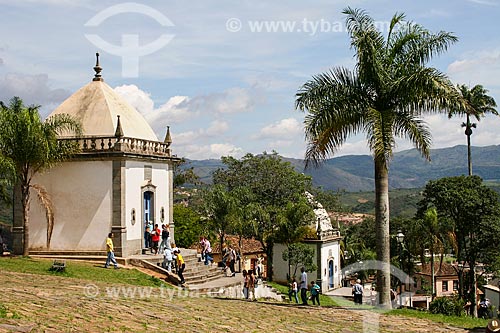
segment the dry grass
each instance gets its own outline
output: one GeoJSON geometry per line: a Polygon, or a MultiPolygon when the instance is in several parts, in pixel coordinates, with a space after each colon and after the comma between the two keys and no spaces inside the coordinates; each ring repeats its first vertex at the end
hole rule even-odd
{"type": "Polygon", "coordinates": [[[466,330],[447,327],[427,320],[395,316],[378,315],[366,310],[353,310],[335,307],[306,307],[294,305],[212,298],[192,294],[188,295],[187,291],[165,288],[161,286],[133,286],[125,284],[60,276],[5,271],[0,264],[1,294],[0,303],[0,332],[11,332],[14,326],[17,332],[171,332],[179,333],[192,332],[363,332],[363,320],[380,323],[380,332],[467,332],[466,330]],[[119,291],[120,295],[113,295],[113,291],[119,291]]]}

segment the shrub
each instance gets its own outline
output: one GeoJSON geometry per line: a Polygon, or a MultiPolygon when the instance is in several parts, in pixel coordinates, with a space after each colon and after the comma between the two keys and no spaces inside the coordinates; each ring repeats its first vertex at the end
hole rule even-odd
{"type": "Polygon", "coordinates": [[[431,313],[438,314],[442,314],[450,316],[463,316],[465,312],[464,309],[464,301],[456,297],[438,297],[433,300],[430,304],[429,309],[431,313]]]}

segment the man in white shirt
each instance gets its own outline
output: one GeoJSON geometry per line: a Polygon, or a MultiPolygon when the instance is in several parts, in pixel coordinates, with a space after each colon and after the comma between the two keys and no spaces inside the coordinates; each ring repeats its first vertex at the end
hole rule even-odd
{"type": "Polygon", "coordinates": [[[307,274],[304,267],[302,267],[301,270],[300,290],[300,291],[302,303],[304,305],[308,305],[307,300],[307,293],[308,287],[307,274]]]}

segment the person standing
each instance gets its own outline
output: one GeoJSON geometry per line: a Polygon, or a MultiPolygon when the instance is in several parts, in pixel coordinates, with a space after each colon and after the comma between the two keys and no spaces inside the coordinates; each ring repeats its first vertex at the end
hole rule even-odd
{"type": "Polygon", "coordinates": [[[243,279],[244,277],[243,290],[243,294],[245,299],[248,299],[248,282],[249,278],[248,274],[246,270],[243,270],[242,273],[243,279]]]}
{"type": "Polygon", "coordinates": [[[163,254],[163,250],[167,247],[169,247],[168,241],[169,237],[169,233],[168,226],[163,224],[162,224],[161,243],[159,248],[159,252],[163,254]]]}
{"type": "Polygon", "coordinates": [[[207,239],[205,238],[204,247],[205,265],[209,265],[208,264],[213,262],[213,259],[211,255],[212,251],[210,241],[207,239]]]}
{"type": "Polygon", "coordinates": [[[300,291],[301,295],[302,305],[308,305],[307,300],[308,283],[307,278],[307,274],[304,267],[303,268],[302,266],[301,271],[300,291]]]}
{"type": "Polygon", "coordinates": [[[311,298],[314,306],[317,301],[317,304],[320,305],[320,301],[319,297],[320,291],[320,287],[313,281],[311,281],[311,290],[310,288],[311,298]]]}
{"type": "Polygon", "coordinates": [[[155,255],[158,254],[159,244],[160,239],[161,235],[161,231],[156,223],[153,231],[152,234],[152,240],[154,252],[155,255]]]}
{"type": "Polygon", "coordinates": [[[362,304],[363,288],[363,287],[361,284],[361,280],[357,278],[356,282],[352,288],[352,293],[354,297],[354,303],[357,304],[362,304]]]}
{"type": "Polygon", "coordinates": [[[255,288],[256,278],[254,274],[253,270],[249,270],[248,273],[248,295],[247,300],[250,296],[250,293],[252,293],[252,298],[250,298],[254,301],[256,301],[255,288]]]}
{"type": "Polygon", "coordinates": [[[201,261],[205,261],[205,238],[204,236],[200,236],[199,247],[200,245],[201,251],[201,261]]]}
{"type": "Polygon", "coordinates": [[[183,272],[185,269],[185,263],[183,258],[181,254],[180,255],[180,250],[177,249],[174,253],[176,255],[177,267],[177,275],[178,275],[180,279],[180,283],[182,286],[185,282],[185,280],[183,276],[183,272]]]}
{"type": "Polygon", "coordinates": [[[236,256],[236,252],[232,246],[230,246],[229,249],[229,259],[228,257],[229,262],[229,266],[231,273],[231,277],[234,277],[235,275],[235,266],[236,256]]]}
{"type": "Polygon", "coordinates": [[[104,267],[107,269],[111,261],[111,263],[113,263],[115,269],[118,269],[118,265],[115,258],[114,253],[114,247],[112,237],[113,237],[113,233],[109,232],[108,237],[106,240],[107,254],[107,259],[104,267]]]}
{"type": "Polygon", "coordinates": [[[145,245],[145,249],[149,249],[152,253],[152,249],[151,232],[151,228],[149,223],[148,223],[145,228],[144,235],[145,245]]]}

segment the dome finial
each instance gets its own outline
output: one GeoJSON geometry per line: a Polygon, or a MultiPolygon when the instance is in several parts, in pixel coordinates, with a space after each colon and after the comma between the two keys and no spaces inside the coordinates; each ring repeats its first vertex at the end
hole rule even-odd
{"type": "Polygon", "coordinates": [[[117,115],[117,124],[115,132],[115,137],[117,137],[119,139],[123,137],[124,135],[121,125],[120,120],[120,115],[117,115]]]}
{"type": "Polygon", "coordinates": [[[168,148],[171,145],[172,141],[172,140],[170,132],[170,126],[167,126],[167,130],[166,135],[164,141],[165,145],[166,143],[168,148]]]}
{"type": "Polygon", "coordinates": [[[102,68],[99,63],[99,54],[97,51],[96,56],[96,64],[93,68],[96,73],[93,79],[93,81],[103,81],[102,75],[100,73],[102,70],[102,68]]]}

